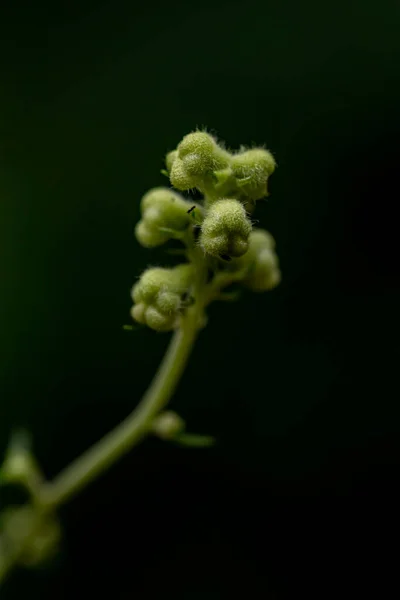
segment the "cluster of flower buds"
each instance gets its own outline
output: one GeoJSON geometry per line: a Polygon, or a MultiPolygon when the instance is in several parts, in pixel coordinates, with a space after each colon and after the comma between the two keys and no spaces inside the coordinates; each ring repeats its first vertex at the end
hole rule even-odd
{"type": "Polygon", "coordinates": [[[200,247],[202,258],[171,269],[161,268],[151,268],[144,272],[140,280],[132,289],[133,306],[130,314],[136,321],[158,331],[169,331],[178,327],[187,304],[183,301],[184,296],[196,295],[192,289],[199,263],[204,263],[209,272],[224,270],[235,273],[234,280],[238,281],[239,273],[242,284],[254,291],[272,290],[280,281],[279,263],[275,251],[275,243],[271,235],[263,230],[253,229],[250,217],[257,201],[268,195],[268,179],[275,169],[276,165],[273,155],[263,147],[241,148],[235,152],[230,152],[206,131],[194,131],[184,137],[174,150],[166,155],[167,174],[174,189],[158,187],[151,190],[141,199],[141,219],[135,229],[137,240],[146,248],[159,246],[171,239],[177,239],[184,243],[187,258],[190,262],[200,247]],[[180,193],[196,189],[204,195],[203,202],[193,204],[180,193]]]}
{"type": "Polygon", "coordinates": [[[144,272],[139,280],[132,288],[131,295],[134,304],[131,310],[131,316],[139,323],[144,324],[157,331],[170,331],[178,325],[184,297],[190,286],[193,275],[193,267],[189,264],[182,264],[172,268],[149,268],[144,272]]]}
{"type": "Polygon", "coordinates": [[[227,197],[237,198],[249,207],[254,207],[254,202],[268,195],[267,182],[270,175],[274,172],[276,164],[273,155],[266,149],[259,147],[248,149],[242,147],[238,152],[230,153],[223,147],[219,145],[214,137],[203,131],[196,131],[185,136],[176,149],[168,153],[166,159],[166,165],[172,185],[177,189],[183,191],[195,188],[202,192],[206,190],[211,196],[209,200],[227,197]]]}

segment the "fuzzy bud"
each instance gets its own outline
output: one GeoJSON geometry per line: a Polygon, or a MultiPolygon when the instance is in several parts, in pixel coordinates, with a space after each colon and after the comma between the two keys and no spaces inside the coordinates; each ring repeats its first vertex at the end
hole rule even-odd
{"type": "Polygon", "coordinates": [[[166,440],[170,440],[174,438],[177,434],[181,433],[185,428],[185,422],[179,415],[172,411],[165,411],[158,415],[153,421],[151,429],[154,434],[161,438],[166,440]]]}
{"type": "Polygon", "coordinates": [[[196,131],[185,136],[179,144],[177,148],[177,153],[173,161],[169,160],[171,165],[170,176],[172,185],[180,190],[188,190],[196,187],[200,189],[206,182],[210,183],[214,171],[226,168],[229,164],[228,153],[218,145],[214,138],[206,132],[196,131]]]}
{"type": "Polygon", "coordinates": [[[196,131],[185,136],[179,144],[177,148],[179,158],[183,161],[186,171],[191,175],[203,175],[212,169],[214,161],[214,157],[216,146],[214,139],[208,134],[206,132],[196,131]]]}
{"type": "Polygon", "coordinates": [[[190,222],[190,216],[187,211],[192,205],[183,199],[179,194],[168,188],[158,187],[150,190],[144,195],[141,201],[141,210],[142,218],[136,226],[135,230],[135,234],[139,242],[145,247],[154,247],[162,244],[172,237],[179,236],[186,229],[190,222]]]}
{"type": "Polygon", "coordinates": [[[280,283],[281,277],[278,258],[274,250],[275,246],[275,240],[269,232],[261,229],[254,229],[250,235],[249,240],[249,249],[245,256],[241,257],[237,262],[237,266],[240,268],[248,267],[247,275],[243,278],[243,284],[253,291],[260,292],[270,290],[277,286],[280,283]]]}
{"type": "Polygon", "coordinates": [[[274,172],[276,165],[275,160],[270,152],[262,148],[253,148],[241,152],[233,156],[231,162],[233,171],[236,178],[236,183],[239,193],[253,200],[257,200],[268,195],[267,186],[268,177],[274,172]]]}
{"type": "Polygon", "coordinates": [[[175,328],[182,308],[182,297],[190,286],[193,274],[193,266],[188,264],[183,264],[170,269],[164,268],[150,268],[145,271],[137,284],[133,286],[131,293],[134,304],[131,310],[131,317],[138,322],[144,324],[157,331],[169,331],[175,328]]]}
{"type": "Polygon", "coordinates": [[[239,257],[246,253],[248,246],[248,240],[252,227],[251,223],[247,216],[244,208],[239,201],[232,199],[223,199],[217,201],[211,205],[203,221],[199,242],[205,252],[213,256],[227,256],[239,257]]]}
{"type": "Polygon", "coordinates": [[[173,163],[171,168],[170,175],[170,180],[172,185],[177,189],[183,191],[193,189],[196,187],[196,180],[191,176],[187,173],[184,165],[182,160],[180,158],[176,158],[173,163]]]}

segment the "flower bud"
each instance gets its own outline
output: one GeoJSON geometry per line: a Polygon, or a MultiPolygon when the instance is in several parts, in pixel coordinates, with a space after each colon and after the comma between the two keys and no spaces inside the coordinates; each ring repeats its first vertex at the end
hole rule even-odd
{"type": "Polygon", "coordinates": [[[199,131],[195,131],[185,136],[179,144],[177,148],[177,155],[174,159],[171,167],[170,176],[172,185],[178,189],[183,190],[188,190],[196,187],[200,189],[206,182],[211,183],[212,172],[228,167],[230,155],[224,149],[220,147],[212,136],[205,132],[199,131]]]}
{"type": "Polygon", "coordinates": [[[163,439],[168,440],[173,439],[177,434],[182,432],[185,428],[185,422],[179,415],[172,411],[165,411],[158,415],[153,421],[151,429],[154,434],[163,439]]]}
{"type": "Polygon", "coordinates": [[[177,318],[177,314],[167,314],[163,313],[155,306],[149,306],[146,310],[145,322],[147,326],[156,331],[163,332],[169,331],[173,329],[175,325],[177,318]]]}
{"type": "Polygon", "coordinates": [[[185,136],[179,144],[177,148],[179,158],[183,161],[186,171],[192,175],[203,175],[212,169],[214,160],[214,156],[216,149],[216,144],[213,138],[208,134],[206,132],[196,131],[185,136]]]}
{"type": "Polygon", "coordinates": [[[262,148],[252,148],[254,149],[245,150],[237,154],[232,157],[232,168],[236,178],[237,187],[240,193],[253,200],[257,200],[267,195],[267,181],[269,176],[274,172],[276,165],[275,160],[270,152],[262,148]]]}
{"type": "Polygon", "coordinates": [[[182,308],[182,297],[189,287],[193,276],[193,267],[189,264],[183,264],[171,269],[161,268],[151,268],[145,271],[138,283],[133,286],[131,294],[134,304],[131,310],[131,317],[138,322],[144,324],[157,331],[169,331],[175,328],[182,308]]]}
{"type": "Polygon", "coordinates": [[[162,288],[167,289],[170,281],[170,269],[156,267],[147,269],[142,275],[139,281],[132,289],[132,297],[135,303],[142,301],[148,304],[152,303],[162,288]]]}
{"type": "Polygon", "coordinates": [[[145,222],[139,221],[136,225],[134,230],[135,236],[137,240],[143,247],[148,248],[152,248],[164,244],[169,238],[168,234],[165,232],[155,230],[148,227],[145,222]]]}
{"type": "Polygon", "coordinates": [[[183,191],[194,189],[196,186],[196,180],[188,174],[184,166],[183,162],[180,158],[176,158],[173,163],[171,168],[170,175],[170,180],[172,185],[177,189],[183,191]]]}
{"type": "Polygon", "coordinates": [[[135,229],[135,234],[139,242],[145,247],[154,247],[162,244],[172,237],[175,231],[177,236],[185,230],[190,222],[190,216],[188,213],[191,204],[183,199],[179,194],[168,188],[159,187],[152,189],[144,195],[141,201],[141,207],[142,219],[137,225],[135,229]]]}
{"type": "Polygon", "coordinates": [[[249,239],[249,248],[247,254],[237,260],[237,268],[248,268],[247,273],[242,281],[244,285],[253,291],[266,291],[274,288],[280,283],[281,277],[278,258],[274,250],[275,246],[275,240],[269,232],[261,229],[256,229],[251,232],[249,239]]]}
{"type": "Polygon", "coordinates": [[[250,220],[247,217],[245,209],[239,201],[232,199],[224,199],[217,201],[211,205],[203,221],[199,242],[206,253],[215,256],[230,256],[239,257],[246,253],[248,246],[248,239],[252,228],[250,220]]]}

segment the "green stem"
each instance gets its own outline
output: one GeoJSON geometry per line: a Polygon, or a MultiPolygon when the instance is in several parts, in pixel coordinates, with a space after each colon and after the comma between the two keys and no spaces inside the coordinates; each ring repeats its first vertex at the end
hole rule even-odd
{"type": "Polygon", "coordinates": [[[195,301],[182,318],[180,327],[174,332],[171,342],[154,378],[139,404],[125,420],[61,472],[54,481],[46,485],[42,490],[40,502],[44,510],[53,510],[64,503],[117,461],[142,439],[150,430],[154,417],[162,410],[172,397],[185,368],[198,331],[205,304],[207,266],[201,253],[195,245],[191,234],[186,242],[190,260],[194,266],[196,275],[193,290],[195,301]]]}
{"type": "Polygon", "coordinates": [[[167,404],[174,392],[187,363],[198,329],[198,319],[202,303],[198,302],[188,310],[181,327],[174,334],[166,354],[150,386],[138,406],[124,421],[60,473],[53,482],[47,485],[42,492],[41,504],[46,510],[55,508],[69,499],[124,455],[146,435],[156,414],[167,404]]]}

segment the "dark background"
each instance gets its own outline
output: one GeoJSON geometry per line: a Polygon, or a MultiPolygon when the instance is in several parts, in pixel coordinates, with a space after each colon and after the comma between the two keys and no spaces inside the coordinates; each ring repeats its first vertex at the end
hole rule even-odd
{"type": "Polygon", "coordinates": [[[284,1],[137,3],[118,1],[1,3],[0,15],[0,450],[5,449],[12,426],[26,426],[33,432],[36,454],[50,478],[128,414],[148,385],[170,337],[143,330],[128,334],[120,327],[129,321],[130,288],[141,269],[170,260],[163,252],[141,250],[133,235],[141,195],[151,186],[166,184],[160,172],[164,153],[196,126],[208,126],[231,146],[266,142],[280,165],[271,180],[271,197],[257,209],[257,219],[275,235],[283,273],[281,287],[267,295],[246,294],[239,304],[212,306],[208,328],[202,333],[172,406],[185,418],[191,431],[217,435],[218,447],[208,450],[180,449],[153,439],[145,442],[61,511],[65,534],[62,555],[50,569],[40,572],[17,571],[1,591],[1,598],[170,598],[181,599],[337,597],[363,597],[367,591],[381,597],[398,589],[396,554],[398,545],[399,347],[398,181],[400,117],[400,4],[395,0],[284,1]]]}

